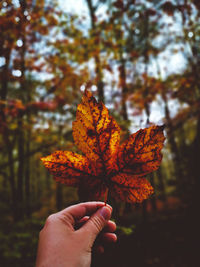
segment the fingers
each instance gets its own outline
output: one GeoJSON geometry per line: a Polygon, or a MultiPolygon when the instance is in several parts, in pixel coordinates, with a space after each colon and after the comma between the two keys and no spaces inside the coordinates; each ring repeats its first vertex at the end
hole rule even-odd
{"type": "Polygon", "coordinates": [[[103,233],[100,237],[100,241],[103,243],[109,243],[116,242],[117,241],[117,237],[115,233],[103,233]]]}
{"type": "MultiPolygon", "coordinates": [[[[103,229],[102,231],[97,238],[95,242],[95,246],[94,248],[95,252],[99,253],[100,254],[104,253],[104,246],[108,243],[113,243],[117,241],[117,237],[116,234],[112,233],[116,230],[116,223],[110,220],[107,223],[107,224],[103,229]]],[[[86,216],[81,219],[81,220],[77,222],[76,226],[76,230],[77,229],[81,228],[84,224],[85,223],[88,221],[89,217],[90,216],[86,216]]]]}
{"type": "Polygon", "coordinates": [[[112,211],[112,207],[111,207],[107,205],[105,207],[105,205],[99,209],[94,213],[90,217],[87,221],[78,231],[83,233],[87,235],[89,234],[91,238],[91,243],[92,241],[93,243],[97,236],[107,224],[111,216],[112,211]]]}
{"type": "Polygon", "coordinates": [[[110,220],[109,220],[106,226],[104,227],[103,232],[114,232],[116,230],[116,226],[115,222],[114,222],[110,220]]]}
{"type": "Polygon", "coordinates": [[[94,248],[96,252],[100,254],[104,253],[104,246],[108,243],[113,243],[117,241],[117,237],[116,234],[112,233],[102,233],[97,239],[95,243],[95,248],[94,248]]]}
{"type": "Polygon", "coordinates": [[[79,220],[76,224],[75,227],[76,225],[76,229],[79,229],[82,225],[83,227],[84,223],[86,223],[89,218],[89,216],[85,216],[79,220]]]}
{"type": "MultiPolygon", "coordinates": [[[[102,232],[114,232],[116,230],[116,226],[115,222],[114,222],[110,220],[106,223],[108,224],[103,228],[102,232]]],[[[76,230],[83,226],[84,224],[85,223],[86,223],[89,218],[89,216],[85,216],[76,223],[75,228],[76,230]]]]}
{"type": "MultiPolygon", "coordinates": [[[[99,209],[105,205],[106,204],[103,202],[99,202],[93,201],[95,202],[88,202],[82,203],[75,205],[69,207],[61,211],[60,213],[65,216],[67,214],[71,215],[74,219],[75,221],[79,220],[85,216],[90,215],[94,213],[99,209]]],[[[112,207],[107,204],[106,206],[112,209],[112,207]]]]}
{"type": "Polygon", "coordinates": [[[95,251],[99,254],[103,254],[104,252],[104,247],[102,245],[98,245],[95,249],[95,251]]]}
{"type": "Polygon", "coordinates": [[[112,242],[116,242],[117,236],[113,233],[116,229],[116,224],[110,220],[111,215],[112,211],[112,208],[109,204],[105,205],[104,202],[95,201],[93,202],[86,202],[71,206],[57,213],[57,217],[61,219],[62,223],[69,226],[69,228],[73,230],[77,230],[76,233],[77,236],[81,235],[87,237],[89,240],[89,246],[92,247],[96,239],[97,249],[99,253],[104,253],[104,244],[112,242]]]}

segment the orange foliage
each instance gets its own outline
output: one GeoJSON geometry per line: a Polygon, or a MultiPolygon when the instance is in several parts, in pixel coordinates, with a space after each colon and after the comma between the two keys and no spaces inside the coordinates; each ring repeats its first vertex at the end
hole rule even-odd
{"type": "Polygon", "coordinates": [[[106,195],[109,189],[111,195],[117,199],[131,203],[140,202],[147,198],[153,193],[153,189],[149,182],[143,177],[158,168],[162,159],[161,151],[164,141],[163,126],[152,126],[148,128],[140,130],[131,136],[120,146],[120,129],[114,118],[109,115],[108,110],[103,103],[98,103],[89,91],[86,90],[82,99],[82,103],[78,105],[76,119],[73,123],[73,135],[75,143],[84,155],[80,155],[69,151],[57,151],[51,155],[42,158],[43,163],[50,171],[53,175],[56,181],[72,186],[79,187],[79,193],[91,200],[96,200],[101,199],[104,194],[106,195]]]}

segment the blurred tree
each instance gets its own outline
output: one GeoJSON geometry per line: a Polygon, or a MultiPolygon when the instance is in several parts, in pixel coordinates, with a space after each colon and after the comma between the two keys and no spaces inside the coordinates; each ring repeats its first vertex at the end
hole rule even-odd
{"type": "MultiPolygon", "coordinates": [[[[103,73],[101,63],[101,41],[100,30],[98,23],[98,18],[96,12],[98,8],[99,4],[99,3],[94,4],[92,0],[86,0],[86,2],[88,7],[91,23],[91,28],[89,32],[90,42],[91,48],[92,46],[92,51],[91,51],[95,61],[95,66],[96,80],[98,96],[99,100],[104,102],[104,90],[103,73]]],[[[99,1],[100,3],[101,5],[101,1],[99,1]]]]}
{"type": "MultiPolygon", "coordinates": [[[[30,161],[30,156],[41,150],[46,142],[46,146],[54,144],[57,138],[54,132],[53,134],[56,139],[52,142],[49,137],[42,133],[44,129],[41,123],[46,123],[50,124],[51,111],[63,112],[62,107],[68,103],[72,103],[74,95],[70,96],[73,89],[77,90],[80,86],[81,81],[73,69],[64,58],[54,55],[50,53],[51,48],[54,47],[54,51],[58,53],[56,49],[61,49],[62,45],[68,41],[63,36],[60,44],[60,48],[57,48],[59,41],[52,44],[52,39],[61,33],[62,27],[59,26],[58,16],[60,13],[56,2],[34,1],[26,1],[19,1],[19,5],[8,1],[1,2],[1,21],[0,25],[1,29],[1,58],[5,62],[1,68],[1,130],[2,162],[9,172],[9,178],[11,190],[12,207],[12,211],[16,220],[24,217],[25,207],[27,216],[30,216],[30,174],[31,170],[30,161]],[[37,129],[38,125],[42,130],[39,137],[37,129]],[[48,77],[48,72],[51,77],[51,83],[48,77]],[[41,74],[45,79],[40,80],[41,74]],[[50,117],[47,116],[46,111],[49,113],[50,117]],[[65,77],[68,72],[68,79],[65,77]],[[66,89],[66,88],[68,88],[68,95],[66,89]],[[79,84],[76,83],[80,80],[79,84]]],[[[60,115],[56,120],[55,126],[51,125],[52,129],[55,127],[59,120],[64,121],[60,115]]],[[[82,69],[81,76],[84,77],[82,69]]]]}

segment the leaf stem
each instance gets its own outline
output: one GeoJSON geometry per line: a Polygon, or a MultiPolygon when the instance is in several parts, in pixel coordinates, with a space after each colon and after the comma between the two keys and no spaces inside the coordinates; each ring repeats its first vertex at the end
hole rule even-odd
{"type": "Polygon", "coordinates": [[[104,199],[105,207],[106,205],[108,194],[108,188],[106,188],[104,199]]]}

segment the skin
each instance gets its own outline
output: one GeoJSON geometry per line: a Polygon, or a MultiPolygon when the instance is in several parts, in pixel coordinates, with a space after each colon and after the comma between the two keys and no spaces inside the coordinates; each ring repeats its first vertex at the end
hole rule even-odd
{"type": "Polygon", "coordinates": [[[36,263],[36,267],[89,267],[91,264],[91,257],[94,241],[98,252],[103,253],[104,251],[104,244],[107,242],[116,242],[117,238],[113,232],[116,230],[116,224],[110,220],[112,211],[112,207],[101,202],[86,202],[71,206],[57,213],[50,215],[47,219],[43,229],[40,231],[38,250],[36,263]]]}

